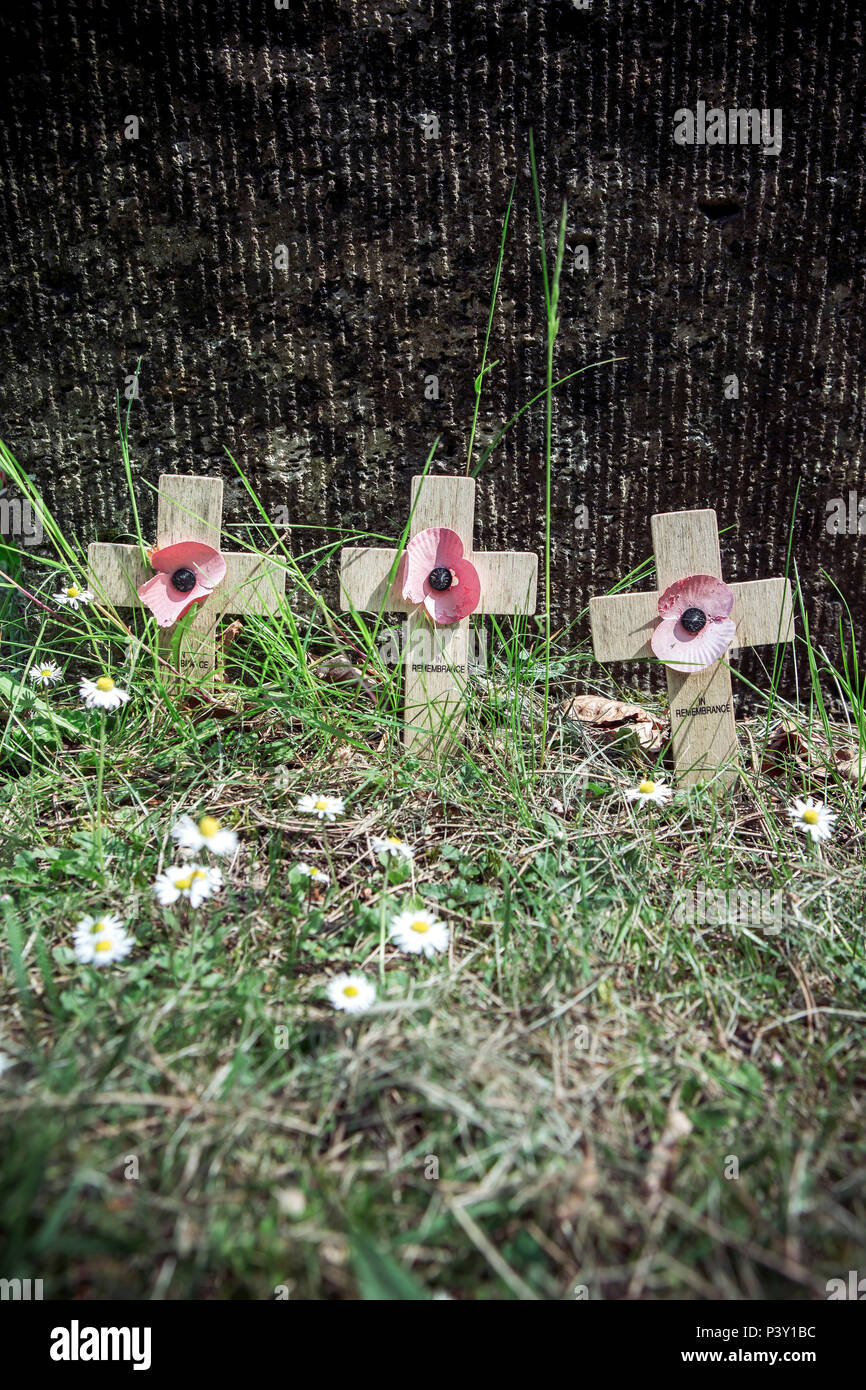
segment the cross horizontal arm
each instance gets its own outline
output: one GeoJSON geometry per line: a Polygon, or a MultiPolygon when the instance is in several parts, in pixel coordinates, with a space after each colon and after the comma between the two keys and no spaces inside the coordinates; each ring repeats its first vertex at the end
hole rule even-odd
{"type": "Polygon", "coordinates": [[[537,594],[538,556],[533,553],[483,551],[472,554],[472,562],[478,573],[481,586],[481,597],[476,613],[483,614],[535,613],[537,594]]]}
{"type": "Polygon", "coordinates": [[[242,615],[262,615],[279,611],[285,596],[286,572],[283,566],[269,557],[247,552],[232,552],[224,555],[227,566],[226,576],[207,602],[206,607],[213,605],[219,612],[242,615]]]}
{"type": "Polygon", "coordinates": [[[657,593],[650,591],[601,596],[590,599],[590,621],[595,659],[601,663],[652,657],[650,638],[659,618],[657,593]]]}
{"type": "Polygon", "coordinates": [[[154,572],[137,546],[94,542],[88,546],[88,584],[99,600],[113,607],[139,606],[137,590],[154,572]]]}
{"type": "MultiPolygon", "coordinates": [[[[224,578],[204,605],[215,620],[223,614],[264,614],[278,610],[285,592],[285,571],[280,565],[269,558],[250,553],[238,552],[225,555],[227,570],[224,578]]],[[[93,542],[88,549],[88,583],[99,600],[114,607],[140,607],[141,603],[136,590],[156,573],[143,558],[137,546],[93,542]]]]}
{"type": "MultiPolygon", "coordinates": [[[[410,613],[417,606],[405,602],[396,581],[389,587],[388,580],[398,552],[391,548],[346,547],[342,552],[340,586],[341,610],[410,613]]],[[[481,586],[481,598],[476,613],[481,614],[533,613],[536,606],[538,557],[533,553],[493,552],[473,553],[471,560],[479,575],[481,586]]]]}
{"type": "MultiPolygon", "coordinates": [[[[602,596],[590,599],[590,619],[595,660],[603,664],[614,661],[652,658],[651,635],[659,619],[657,591],[602,596]]],[[[735,599],[732,616],[737,632],[729,652],[744,648],[793,640],[793,607],[790,583],[787,579],[778,578],[730,584],[735,599]]]]}
{"type": "Polygon", "coordinates": [[[395,549],[382,547],[344,547],[341,557],[340,590],[341,611],[372,612],[384,611],[408,613],[412,608],[403,599],[396,585],[389,585],[388,578],[398,553],[395,549]]]}
{"type": "Polygon", "coordinates": [[[730,584],[735,600],[732,616],[738,631],[731,650],[794,641],[794,620],[791,584],[786,578],[771,578],[761,580],[730,584]]]}

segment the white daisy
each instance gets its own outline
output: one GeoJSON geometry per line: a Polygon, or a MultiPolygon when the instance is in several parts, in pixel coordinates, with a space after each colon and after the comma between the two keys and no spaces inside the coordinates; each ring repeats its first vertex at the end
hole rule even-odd
{"type": "Polygon", "coordinates": [[[173,838],[177,841],[179,848],[185,851],[195,852],[205,848],[215,855],[224,856],[233,854],[238,849],[238,838],[235,832],[223,828],[219,820],[207,815],[199,819],[197,823],[188,815],[183,815],[171,832],[173,838]]]}
{"type": "Polygon", "coordinates": [[[80,941],[88,941],[93,937],[97,937],[103,933],[112,933],[123,929],[123,923],[117,915],[112,913],[105,913],[96,918],[89,915],[82,917],[75,928],[74,937],[76,944],[80,941]]]}
{"type": "Polygon", "coordinates": [[[83,605],[93,601],[94,595],[90,590],[81,588],[73,580],[68,586],[59,592],[54,594],[55,601],[62,606],[68,606],[76,610],[83,605]]]}
{"type": "Polygon", "coordinates": [[[336,817],[344,814],[344,801],[342,797],[336,797],[325,794],[309,794],[302,797],[297,804],[297,809],[302,812],[316,815],[321,820],[335,821],[336,817]]]}
{"type": "Polygon", "coordinates": [[[163,906],[169,906],[182,897],[186,898],[195,909],[208,898],[221,889],[223,881],[220,869],[205,867],[196,863],[182,866],[170,866],[157,877],[153,890],[158,902],[163,906]]]}
{"type": "Polygon", "coordinates": [[[308,878],[310,882],[324,887],[330,883],[330,877],[328,874],[314,866],[301,862],[296,867],[296,872],[308,878]]]}
{"type": "Polygon", "coordinates": [[[449,938],[448,927],[424,909],[409,909],[395,916],[390,923],[389,937],[400,950],[409,953],[421,953],[428,957],[447,949],[449,938]]]}
{"type": "Polygon", "coordinates": [[[808,798],[804,801],[798,797],[787,813],[800,831],[811,836],[814,841],[829,840],[833,834],[833,823],[836,818],[836,813],[831,811],[822,801],[808,798]]]}
{"type": "Polygon", "coordinates": [[[327,987],[327,997],[334,1008],[351,1013],[366,1012],[376,999],[376,987],[361,974],[342,974],[332,978],[327,987]]]}
{"type": "Polygon", "coordinates": [[[673,793],[671,788],[666,785],[663,778],[654,779],[646,778],[635,788],[626,790],[626,796],[629,801],[641,804],[648,803],[664,804],[671,799],[673,793]]]}
{"type": "Polygon", "coordinates": [[[55,662],[44,662],[30,667],[29,678],[33,683],[43,688],[56,684],[62,679],[62,670],[55,662]]]}
{"type": "Polygon", "coordinates": [[[80,964],[92,964],[99,967],[104,967],[124,958],[134,948],[134,939],[114,917],[108,916],[93,924],[102,930],[90,930],[80,934],[82,922],[74,937],[74,948],[76,958],[80,964]]]}
{"type": "Polygon", "coordinates": [[[371,836],[371,845],[374,853],[387,855],[407,862],[414,859],[414,851],[413,847],[398,837],[394,836],[383,837],[379,836],[371,836]]]}
{"type": "Polygon", "coordinates": [[[117,709],[129,700],[130,696],[126,691],[117,686],[114,680],[110,676],[104,675],[93,681],[82,679],[80,686],[80,695],[88,709],[100,708],[112,711],[117,709]]]}

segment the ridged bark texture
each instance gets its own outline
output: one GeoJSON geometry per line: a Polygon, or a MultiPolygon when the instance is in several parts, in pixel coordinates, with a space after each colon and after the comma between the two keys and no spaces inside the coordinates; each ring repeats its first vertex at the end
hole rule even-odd
{"type": "MultiPolygon", "coordinates": [[[[61,522],[82,540],[118,537],[132,525],[116,435],[114,396],[143,357],[131,439],[145,525],[156,512],[143,480],[186,469],[225,477],[228,522],[241,523],[250,511],[222,448],[229,447],[272,509],[289,505],[298,554],[322,538],[302,525],[356,527],[391,537],[407,509],[410,481],[438,433],[437,471],[463,471],[491,284],[511,179],[519,179],[481,419],[482,445],[543,384],[544,332],[539,253],[528,175],[528,129],[534,129],[549,242],[565,195],[570,203],[557,372],[621,353],[628,361],[585,374],[556,392],[553,585],[557,621],[567,621],[649,552],[652,511],[715,506],[727,577],[743,579],[783,573],[795,486],[802,481],[793,543],[815,636],[832,646],[840,609],[824,568],[862,616],[866,536],[826,533],[827,503],[866,487],[861,346],[864,179],[863,23],[859,5],[840,0],[718,4],[484,0],[274,5],[274,0],[138,0],[127,4],[40,0],[3,17],[4,112],[0,134],[2,437],[44,487],[61,522]],[[681,145],[674,141],[676,112],[708,107],[782,110],[780,153],[757,144],[681,145]]],[[[479,480],[477,544],[540,549],[543,536],[543,409],[539,403],[504,440],[479,480]]]]}

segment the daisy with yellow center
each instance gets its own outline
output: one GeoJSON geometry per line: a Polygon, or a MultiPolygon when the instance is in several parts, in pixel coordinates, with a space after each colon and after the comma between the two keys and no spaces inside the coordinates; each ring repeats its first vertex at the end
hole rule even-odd
{"type": "Polygon", "coordinates": [[[342,974],[332,978],[327,987],[327,996],[333,1008],[350,1013],[360,1013],[366,1011],[375,1002],[376,992],[374,985],[360,974],[342,974]]]}
{"type": "Polygon", "coordinates": [[[386,837],[376,836],[371,836],[371,845],[374,853],[408,862],[414,859],[414,850],[411,845],[392,834],[386,837]]]}
{"type": "Polygon", "coordinates": [[[204,848],[218,856],[227,856],[235,853],[238,847],[238,838],[234,831],[223,828],[219,820],[209,815],[202,816],[196,823],[190,815],[183,815],[170,832],[181,850],[187,852],[197,852],[204,848]]]}
{"type": "Polygon", "coordinates": [[[338,816],[342,816],[345,812],[344,799],[340,797],[319,793],[313,793],[302,796],[297,804],[297,810],[303,813],[315,815],[320,820],[334,821],[338,816]]]}
{"type": "Polygon", "coordinates": [[[445,924],[424,909],[410,908],[392,918],[388,937],[401,951],[411,954],[423,954],[426,958],[448,949],[449,931],[445,924]]]}
{"type": "Polygon", "coordinates": [[[672,789],[666,785],[663,778],[658,776],[653,779],[649,777],[643,779],[637,788],[631,788],[626,791],[626,797],[628,801],[640,804],[653,803],[662,805],[669,801],[673,794],[672,789]]]}
{"type": "Polygon", "coordinates": [[[188,864],[183,866],[175,865],[170,866],[157,877],[153,890],[158,902],[163,906],[170,906],[181,898],[185,898],[193,908],[199,907],[203,902],[221,889],[223,885],[222,873],[219,869],[206,867],[199,864],[188,864]]]}
{"type": "Polygon", "coordinates": [[[80,695],[88,709],[96,708],[113,711],[119,708],[129,700],[130,696],[126,691],[120,688],[110,676],[104,674],[95,681],[84,679],[80,685],[80,695]]]}
{"type": "Polygon", "coordinates": [[[112,964],[128,955],[134,945],[134,938],[126,931],[119,918],[113,914],[105,914],[97,919],[87,916],[79,921],[74,934],[74,948],[77,961],[81,964],[91,964],[100,967],[112,964]]]}
{"type": "Polygon", "coordinates": [[[811,837],[813,841],[818,842],[832,838],[833,832],[833,824],[836,818],[836,813],[831,811],[822,801],[809,798],[804,800],[797,798],[788,813],[797,829],[811,837]]]}
{"type": "Polygon", "coordinates": [[[84,605],[92,602],[94,597],[91,591],[78,585],[73,580],[61,590],[53,595],[55,600],[60,606],[67,606],[75,610],[84,605]]]}
{"type": "Polygon", "coordinates": [[[46,688],[59,682],[62,677],[61,669],[55,662],[45,662],[31,667],[29,674],[30,681],[41,687],[46,688]]]}
{"type": "Polygon", "coordinates": [[[330,876],[321,870],[304,862],[300,862],[295,868],[295,873],[303,877],[308,879],[311,884],[321,887],[327,886],[330,882],[330,876]]]}
{"type": "Polygon", "coordinates": [[[121,920],[115,913],[106,913],[94,918],[89,915],[82,917],[75,928],[75,937],[76,941],[80,939],[88,940],[94,936],[120,929],[123,925],[121,920]]]}

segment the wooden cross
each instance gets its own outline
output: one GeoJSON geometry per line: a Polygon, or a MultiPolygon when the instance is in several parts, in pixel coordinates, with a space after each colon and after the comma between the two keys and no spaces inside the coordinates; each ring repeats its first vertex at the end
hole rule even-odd
{"type": "MultiPolygon", "coordinates": [[[[723,656],[707,668],[690,673],[667,670],[674,761],[679,784],[687,787],[709,779],[723,768],[718,780],[728,785],[737,775],[732,765],[738,751],[728,657],[739,648],[793,641],[793,608],[790,582],[783,577],[728,585],[735,597],[732,615],[737,636],[723,656]]],[[[658,598],[673,582],[701,573],[722,579],[716,513],[708,509],[657,514],[650,519],[658,587],[658,592],[638,592],[594,598],[590,600],[590,617],[595,658],[602,663],[654,656],[649,641],[659,619],[658,598]]]]}
{"type": "MultiPolygon", "coordinates": [[[[403,599],[397,570],[398,552],[390,548],[345,547],[341,558],[341,608],[358,612],[396,612],[409,614],[405,625],[403,654],[405,677],[404,744],[423,757],[455,747],[465,726],[465,706],[461,698],[467,686],[470,619],[438,628],[425,613],[403,599]]],[[[413,477],[409,540],[427,528],[444,527],[457,533],[482,582],[477,614],[529,614],[535,611],[538,561],[535,554],[475,551],[473,547],[475,496],[475,480],[467,477],[413,477]]]]}
{"type": "MultiPolygon", "coordinates": [[[[285,570],[271,559],[253,553],[225,552],[226,574],[209,598],[196,606],[195,613],[185,633],[185,645],[179,663],[198,683],[212,679],[217,666],[216,635],[218,622],[225,614],[261,614],[277,612],[285,593],[285,570]]],[[[159,549],[181,541],[196,541],[220,550],[223,500],[223,480],[185,475],[162,475],[159,480],[157,534],[159,549]]],[[[114,607],[142,607],[137,589],[155,574],[138,546],[95,542],[88,548],[88,583],[98,599],[114,607]]],[[[160,648],[164,654],[170,645],[173,629],[160,629],[160,648]]]]}

